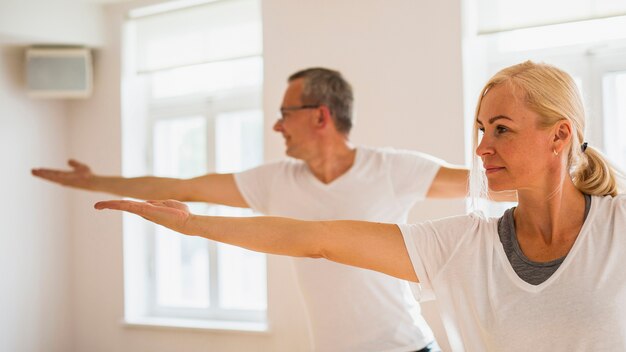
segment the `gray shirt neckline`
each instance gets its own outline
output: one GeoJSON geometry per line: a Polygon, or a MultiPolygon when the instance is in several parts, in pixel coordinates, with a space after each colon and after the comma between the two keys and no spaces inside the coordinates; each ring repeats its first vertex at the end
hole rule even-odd
{"type": "MultiPolygon", "coordinates": [[[[498,221],[498,234],[505,253],[512,267],[518,276],[527,283],[534,285],[538,285],[547,280],[559,267],[565,259],[567,255],[557,259],[547,262],[540,262],[532,261],[524,255],[519,245],[515,229],[514,211],[517,207],[514,207],[506,210],[502,217],[498,221]]],[[[591,196],[585,194],[585,209],[583,223],[586,219],[591,205],[591,196]]]]}

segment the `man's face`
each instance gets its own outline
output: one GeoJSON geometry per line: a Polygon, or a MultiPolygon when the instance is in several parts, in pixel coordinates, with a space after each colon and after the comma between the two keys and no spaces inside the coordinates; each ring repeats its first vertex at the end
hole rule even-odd
{"type": "Polygon", "coordinates": [[[297,79],[290,82],[284,95],[283,101],[281,105],[281,115],[272,128],[282,134],[285,141],[287,155],[299,159],[304,159],[309,153],[315,139],[315,122],[319,113],[319,109],[312,107],[307,107],[303,103],[301,99],[303,88],[303,79],[297,79]]]}

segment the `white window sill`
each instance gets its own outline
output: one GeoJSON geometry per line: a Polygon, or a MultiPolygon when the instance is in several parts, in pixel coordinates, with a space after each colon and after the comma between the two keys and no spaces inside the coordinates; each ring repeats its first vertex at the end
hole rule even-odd
{"type": "Polygon", "coordinates": [[[125,319],[122,323],[125,327],[132,328],[167,329],[174,330],[194,330],[218,332],[234,333],[269,334],[270,331],[267,323],[242,322],[224,321],[216,321],[170,318],[142,317],[140,318],[125,319]]]}

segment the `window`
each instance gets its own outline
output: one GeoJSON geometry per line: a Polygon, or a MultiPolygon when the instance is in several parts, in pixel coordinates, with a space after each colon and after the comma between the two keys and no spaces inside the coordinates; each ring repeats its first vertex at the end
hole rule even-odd
{"type": "MultiPolygon", "coordinates": [[[[466,13],[466,23],[474,23],[475,27],[465,26],[467,42],[464,58],[467,84],[465,88],[467,94],[466,107],[467,125],[472,126],[474,106],[479,90],[489,77],[501,68],[527,60],[553,64],[565,70],[573,76],[581,91],[587,111],[586,139],[589,144],[602,151],[622,170],[626,169],[626,144],[620,136],[626,135],[626,89],[624,84],[626,75],[626,8],[626,1],[585,0],[545,2],[533,1],[524,3],[522,7],[508,6],[514,3],[509,0],[477,0],[477,9],[481,14],[472,19],[472,10],[466,13]],[[551,11],[548,7],[558,6],[559,11],[551,11]]],[[[498,215],[511,204],[498,205],[491,204],[487,212],[494,216],[498,215]]]]}
{"type": "MultiPolygon", "coordinates": [[[[186,8],[177,8],[166,12],[150,11],[149,7],[132,11],[125,29],[125,61],[127,66],[124,102],[124,170],[126,175],[149,174],[165,177],[188,178],[214,172],[221,173],[235,172],[256,166],[262,162],[263,117],[261,107],[262,66],[261,45],[260,5],[258,0],[224,0],[186,8]]],[[[130,216],[125,216],[124,225],[125,239],[126,319],[131,322],[213,327],[227,329],[264,330],[266,323],[266,288],[265,255],[199,238],[188,237],[130,216]]],[[[192,212],[207,215],[252,216],[251,210],[199,203],[189,203],[192,212]]]]}
{"type": "Polygon", "coordinates": [[[602,79],[603,103],[604,113],[603,118],[604,143],[606,152],[612,161],[614,161],[622,170],[626,170],[626,138],[623,137],[626,135],[626,65],[615,71],[603,72],[602,79]]]}
{"type": "Polygon", "coordinates": [[[570,23],[593,19],[608,18],[626,14],[626,1],[622,0],[553,0],[549,1],[535,0],[529,0],[522,2],[514,0],[476,0],[476,34],[501,33],[521,28],[531,28],[544,27],[549,25],[570,23]]]}

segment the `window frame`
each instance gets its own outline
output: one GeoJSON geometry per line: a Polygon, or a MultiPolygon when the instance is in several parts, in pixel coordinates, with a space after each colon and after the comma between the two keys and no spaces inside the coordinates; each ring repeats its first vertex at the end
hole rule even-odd
{"type": "MultiPolygon", "coordinates": [[[[123,27],[122,127],[123,131],[122,158],[124,176],[131,177],[153,173],[154,142],[155,122],[159,119],[171,119],[200,116],[206,120],[207,173],[214,171],[218,155],[211,143],[217,143],[215,136],[218,114],[250,110],[259,111],[262,117],[263,64],[260,1],[253,0],[246,3],[251,6],[250,19],[257,24],[259,32],[255,34],[260,42],[250,55],[208,57],[196,62],[179,61],[172,66],[145,68],[139,66],[137,49],[140,39],[137,34],[137,24],[143,17],[166,15],[171,11],[185,10],[191,5],[184,3],[162,3],[130,9],[123,27]],[[210,82],[198,82],[221,84],[193,85],[196,90],[191,94],[186,90],[167,90],[166,94],[186,93],[175,97],[154,97],[153,75],[167,72],[169,70],[251,58],[260,60],[258,64],[233,71],[238,74],[210,82]],[[248,82],[239,82],[237,76],[252,79],[248,82]],[[229,84],[222,87],[221,83],[225,78],[229,84]]],[[[123,214],[124,280],[124,321],[129,326],[150,326],[264,333],[269,332],[267,289],[267,257],[263,255],[264,268],[265,302],[263,310],[219,309],[219,271],[218,245],[213,242],[208,245],[209,254],[210,296],[212,311],[186,307],[156,307],[155,225],[128,214],[123,214]]],[[[254,131],[260,130],[260,155],[254,154],[254,164],[263,154],[263,121],[258,127],[255,120],[254,131]]],[[[230,217],[233,210],[204,205],[206,211],[214,214],[227,213],[230,217]]],[[[204,1],[193,6],[213,6],[212,1],[204,1]]],[[[246,166],[254,166],[248,156],[246,166]]],[[[241,19],[240,13],[232,13],[235,18],[241,19]]],[[[231,72],[219,68],[217,72],[231,72]]],[[[188,76],[181,83],[187,85],[188,76]]]]}
{"type": "MultiPolygon", "coordinates": [[[[206,165],[208,173],[216,172],[216,164],[215,145],[209,144],[216,140],[216,125],[218,116],[223,113],[253,110],[261,110],[261,93],[260,88],[251,88],[247,87],[214,94],[196,94],[188,96],[170,98],[154,99],[149,102],[147,124],[148,134],[146,150],[147,165],[154,175],[154,135],[157,122],[165,120],[185,119],[191,116],[204,117],[206,124],[207,156],[206,165]]],[[[146,244],[148,248],[147,265],[149,269],[146,280],[147,294],[147,315],[156,317],[192,319],[218,321],[262,323],[266,322],[267,316],[267,310],[260,310],[226,309],[220,307],[219,277],[219,247],[216,242],[208,241],[209,275],[209,307],[205,308],[191,307],[171,307],[161,306],[157,303],[156,240],[155,225],[146,229],[146,244]]],[[[205,205],[205,214],[220,206],[214,205],[205,205]]]]}

